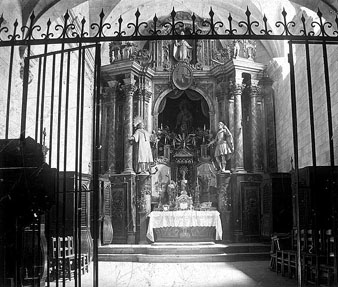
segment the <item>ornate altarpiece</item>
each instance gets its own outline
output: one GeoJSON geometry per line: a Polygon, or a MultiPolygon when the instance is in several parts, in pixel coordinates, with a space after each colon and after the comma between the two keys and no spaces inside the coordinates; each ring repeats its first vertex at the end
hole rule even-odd
{"type": "MultiPolygon", "coordinates": [[[[108,174],[111,182],[112,206],[120,206],[111,213],[115,239],[111,242],[145,242],[144,234],[147,214],[155,209],[162,209],[164,204],[174,209],[174,199],[181,191],[183,182],[189,196],[193,198],[194,208],[199,208],[202,202],[211,202],[211,207],[221,212],[223,231],[225,240],[249,238],[260,235],[259,208],[261,174],[268,169],[275,169],[275,141],[273,113],[273,98],[272,81],[264,76],[265,65],[255,61],[256,43],[252,41],[186,40],[176,41],[159,40],[142,43],[115,43],[110,46],[110,64],[102,67],[102,80],[104,84],[102,112],[102,132],[104,150],[101,160],[102,173],[108,174]],[[143,118],[146,129],[153,134],[151,143],[154,161],[148,175],[136,174],[137,164],[135,153],[135,145],[131,145],[129,139],[134,132],[133,119],[137,116],[143,118]],[[213,148],[206,146],[215,135],[219,121],[224,122],[233,136],[235,150],[227,164],[228,174],[221,173],[213,156],[213,148]],[[256,218],[255,223],[249,222],[249,218],[256,218]],[[121,214],[114,214],[122,208],[121,214]],[[114,196],[118,196],[116,203],[114,196]]],[[[188,18],[186,12],[178,12],[177,17],[183,22],[181,35],[189,33],[188,18]]],[[[201,23],[201,19],[197,19],[196,24],[201,23]]],[[[158,19],[163,22],[167,19],[158,19]]]]}

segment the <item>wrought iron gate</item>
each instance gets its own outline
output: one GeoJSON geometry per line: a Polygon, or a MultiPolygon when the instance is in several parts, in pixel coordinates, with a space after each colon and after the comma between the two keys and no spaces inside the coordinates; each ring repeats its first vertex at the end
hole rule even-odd
{"type": "MultiPolygon", "coordinates": [[[[32,238],[41,233],[41,225],[45,223],[47,240],[54,238],[56,250],[68,240],[74,243],[75,270],[74,274],[76,286],[81,286],[81,276],[86,258],[82,257],[81,240],[84,235],[82,227],[92,228],[93,252],[88,241],[87,260],[93,259],[93,286],[98,286],[98,264],[97,255],[98,245],[99,186],[100,116],[100,42],[120,41],[196,39],[223,39],[234,40],[243,39],[289,41],[289,55],[295,177],[296,210],[298,210],[298,180],[299,158],[298,136],[299,132],[297,109],[296,76],[293,52],[296,46],[304,46],[307,77],[310,129],[312,148],[312,165],[316,166],[315,119],[313,109],[313,89],[311,71],[310,47],[318,45],[322,47],[326,109],[328,127],[327,132],[331,172],[330,182],[332,191],[336,188],[333,170],[335,165],[333,119],[331,101],[332,90],[327,51],[327,46],[338,47],[338,20],[336,20],[337,28],[323,19],[322,14],[318,9],[318,21],[311,21],[311,29],[307,30],[305,17],[301,16],[298,23],[287,20],[287,14],[284,9],[281,14],[281,20],[276,22],[273,33],[265,16],[260,23],[252,18],[249,8],[245,13],[244,20],[234,21],[231,14],[228,15],[228,24],[215,20],[212,8],[209,13],[210,19],[203,20],[204,32],[196,28],[196,16],[192,13],[189,33],[183,36],[179,32],[183,23],[177,20],[174,8],[168,18],[160,22],[156,15],[152,20],[146,23],[141,21],[139,9],[135,14],[135,22],[124,25],[121,16],[118,21],[117,30],[113,30],[111,23],[104,23],[104,13],[99,14],[99,23],[91,23],[91,31],[86,31],[86,19],[82,20],[79,28],[69,21],[70,16],[68,12],[64,15],[64,25],[56,25],[52,31],[52,24],[49,20],[43,28],[35,23],[35,15],[31,14],[29,26],[22,27],[23,37],[18,31],[16,21],[12,27],[4,26],[3,16],[0,17],[0,48],[9,52],[9,70],[7,78],[6,121],[2,138],[9,141],[12,128],[17,128],[16,138],[20,138],[20,145],[24,143],[28,135],[44,148],[49,147],[47,162],[51,167],[56,169],[54,186],[55,194],[54,217],[56,221],[52,223],[40,207],[33,211],[35,220],[31,225],[32,238]],[[15,50],[19,46],[24,47],[23,90],[21,105],[20,126],[16,124],[18,117],[12,118],[13,98],[13,70],[15,50]],[[91,118],[91,163],[88,179],[83,175],[87,167],[83,167],[85,153],[83,147],[86,139],[84,135],[85,125],[85,93],[92,89],[91,118]],[[88,88],[86,75],[88,60],[92,55],[92,86],[88,88]],[[72,202],[71,223],[74,233],[67,232],[69,202],[72,202]],[[41,45],[43,51],[38,55],[32,55],[32,45],[41,45]],[[87,196],[92,199],[91,212],[85,213],[87,196]],[[61,45],[61,51],[49,51],[56,44],[61,45]],[[30,94],[31,82],[36,83],[34,95],[30,94]],[[88,215],[87,225],[81,220],[88,215]],[[76,98],[70,96],[75,89],[76,98]],[[318,32],[313,31],[313,27],[318,27],[318,32]],[[76,48],[65,48],[74,44],[76,48]],[[37,81],[32,81],[32,77],[37,77],[37,81]],[[72,175],[66,172],[73,169],[72,175]],[[45,32],[39,34],[40,29],[45,32]],[[35,65],[31,67],[33,60],[35,65]]],[[[47,255],[50,259],[44,269],[35,270],[22,270],[21,260],[14,262],[15,268],[12,276],[16,285],[26,278],[36,284],[35,280],[44,273],[49,284],[49,276],[55,276],[57,286],[60,278],[64,285],[67,275],[67,254],[63,253],[53,257],[53,246],[50,242],[47,255]]],[[[332,192],[333,226],[335,231],[337,222],[336,193],[332,192]]],[[[300,232],[298,223],[298,252],[300,256],[300,232]]],[[[302,280],[300,267],[298,277],[300,285],[302,280]]],[[[337,250],[335,249],[335,266],[337,267],[337,250]]],[[[44,239],[38,239],[39,247],[44,239]]],[[[26,232],[22,226],[21,236],[26,232]]],[[[302,267],[299,255],[298,266],[302,267]]]]}

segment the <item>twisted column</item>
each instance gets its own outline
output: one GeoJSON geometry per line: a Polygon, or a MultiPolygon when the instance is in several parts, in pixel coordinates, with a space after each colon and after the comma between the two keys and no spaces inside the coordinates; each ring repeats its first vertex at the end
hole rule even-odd
{"type": "Polygon", "coordinates": [[[243,146],[243,137],[242,116],[242,84],[236,84],[234,88],[234,137],[235,159],[235,171],[238,172],[244,172],[243,146]]]}
{"type": "Polygon", "coordinates": [[[123,125],[124,131],[124,169],[123,173],[126,174],[133,174],[135,173],[133,169],[133,146],[130,144],[129,139],[132,136],[133,132],[133,96],[136,89],[135,85],[129,84],[128,84],[123,86],[124,93],[125,93],[124,116],[124,121],[123,125]]]}

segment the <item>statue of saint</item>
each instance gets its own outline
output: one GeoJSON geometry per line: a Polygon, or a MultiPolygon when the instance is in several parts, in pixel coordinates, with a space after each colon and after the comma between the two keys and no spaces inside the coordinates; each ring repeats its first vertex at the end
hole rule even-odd
{"type": "MultiPolygon", "coordinates": [[[[191,52],[192,48],[186,40],[182,39],[183,40],[175,40],[174,46],[173,49],[173,54],[174,58],[178,61],[183,61],[187,59],[188,59],[189,62],[191,59],[191,52]]],[[[182,31],[181,34],[182,35],[186,34],[182,31]]]]}
{"type": "Polygon", "coordinates": [[[180,110],[177,116],[176,121],[176,129],[180,132],[189,132],[189,131],[191,128],[191,126],[193,118],[191,112],[188,110],[187,103],[184,99],[179,105],[180,110]]]}
{"type": "Polygon", "coordinates": [[[150,143],[152,134],[148,132],[148,131],[144,129],[144,124],[141,120],[141,122],[137,124],[137,129],[134,134],[130,139],[130,140],[135,142],[138,143],[138,154],[137,158],[138,166],[138,171],[136,172],[140,172],[146,174],[148,173],[150,169],[150,165],[153,161],[153,159],[151,147],[150,143]]]}
{"type": "Polygon", "coordinates": [[[226,170],[226,164],[227,162],[230,158],[234,151],[233,143],[233,139],[232,135],[229,130],[223,122],[219,122],[219,129],[215,137],[208,145],[209,146],[213,144],[216,144],[214,155],[215,158],[219,167],[220,171],[224,173],[228,172],[230,172],[226,170]]]}

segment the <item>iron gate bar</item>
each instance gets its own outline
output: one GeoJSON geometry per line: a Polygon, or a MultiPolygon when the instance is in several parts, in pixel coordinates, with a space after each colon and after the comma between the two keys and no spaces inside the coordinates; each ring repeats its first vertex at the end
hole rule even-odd
{"type": "Polygon", "coordinates": [[[12,74],[13,66],[14,50],[14,46],[11,47],[9,66],[9,72],[8,81],[8,85],[7,89],[8,89],[7,97],[7,101],[6,118],[6,124],[5,139],[8,139],[9,128],[9,124],[10,106],[11,93],[12,81],[12,74]]]}
{"type": "Polygon", "coordinates": [[[6,26],[2,27],[4,20],[3,16],[0,17],[0,46],[25,45],[34,45],[45,44],[47,39],[49,44],[68,43],[96,43],[108,41],[126,41],[131,40],[135,41],[154,40],[197,39],[246,39],[269,40],[298,40],[319,41],[330,40],[338,43],[338,17],[335,18],[335,23],[337,28],[333,28],[334,25],[330,22],[326,22],[318,8],[317,14],[319,21],[311,21],[311,28],[319,27],[319,32],[317,36],[313,31],[308,31],[304,28],[306,19],[303,14],[300,19],[304,27],[298,31],[291,31],[296,24],[294,21],[286,21],[287,13],[284,8],[281,13],[282,19],[275,22],[275,27],[280,30],[274,34],[269,25],[265,14],[262,19],[263,24],[251,19],[251,13],[248,7],[245,13],[246,20],[239,20],[235,29],[231,13],[229,13],[228,20],[228,28],[224,29],[226,25],[221,21],[214,22],[214,13],[211,7],[209,13],[210,19],[197,22],[195,14],[191,14],[191,22],[192,28],[189,35],[180,35],[180,31],[185,24],[181,21],[175,21],[176,13],[173,7],[168,21],[163,23],[158,23],[159,19],[155,15],[149,23],[141,22],[139,18],[141,14],[137,8],[135,15],[135,22],[130,22],[126,24],[127,29],[123,30],[122,26],[123,20],[121,16],[118,20],[118,29],[113,32],[112,24],[103,22],[104,15],[103,10],[99,15],[99,23],[92,23],[90,26],[92,32],[97,34],[90,36],[91,32],[85,30],[86,21],[84,17],[81,22],[81,32],[78,33],[74,24],[68,24],[69,16],[68,10],[64,15],[64,24],[54,26],[55,33],[61,30],[55,38],[53,32],[50,32],[51,26],[51,21],[47,20],[46,33],[41,33],[38,38],[34,36],[36,31],[44,31],[40,25],[35,25],[35,16],[33,11],[30,17],[30,23],[29,27],[24,25],[21,29],[26,35],[22,37],[17,31],[17,20],[13,25],[13,30],[12,34],[8,34],[9,28],[6,26]],[[197,23],[210,30],[204,31],[196,28],[197,23]],[[158,26],[168,28],[166,33],[158,29],[158,26]],[[147,34],[141,33],[142,29],[146,30],[147,34]],[[244,31],[238,33],[237,27],[244,31]],[[107,32],[111,32],[111,35],[106,35],[107,32]]]}
{"type": "MultiPolygon", "coordinates": [[[[78,281],[78,276],[80,277],[80,271],[78,275],[78,262],[80,264],[81,253],[78,253],[78,246],[80,246],[80,238],[78,230],[81,229],[81,225],[78,224],[78,210],[79,206],[78,201],[78,193],[79,189],[78,178],[78,167],[79,161],[78,159],[79,155],[78,151],[79,147],[79,133],[80,101],[80,97],[81,79],[80,74],[81,76],[81,57],[82,53],[81,48],[81,44],[79,44],[78,57],[78,67],[77,71],[78,75],[77,82],[77,91],[76,114],[76,124],[75,155],[75,184],[74,207],[74,217],[75,243],[74,248],[75,246],[75,273],[74,277],[75,283],[75,287],[77,287],[78,281]]],[[[81,181],[80,184],[81,186],[81,181]]]]}
{"type": "MultiPolygon", "coordinates": [[[[84,109],[84,95],[85,87],[84,89],[85,75],[85,49],[82,49],[82,57],[81,61],[82,68],[81,66],[82,71],[81,74],[81,89],[80,93],[81,97],[80,104],[81,102],[80,113],[80,144],[79,149],[80,147],[79,154],[79,180],[80,184],[79,195],[79,204],[80,208],[78,208],[78,226],[80,226],[79,230],[78,231],[79,242],[81,242],[81,228],[82,224],[81,219],[81,208],[82,210],[81,200],[83,192],[82,189],[82,165],[83,149],[82,151],[83,143],[83,131],[84,109]]],[[[79,244],[79,254],[81,254],[81,244],[79,244]]],[[[81,286],[81,276],[79,276],[79,286],[81,286]]],[[[89,257],[88,260],[90,260],[89,257]]]]}
{"type": "MultiPolygon", "coordinates": [[[[41,57],[39,58],[38,71],[38,76],[37,87],[36,92],[37,90],[36,101],[36,112],[35,129],[35,140],[38,142],[39,121],[39,114],[40,108],[39,110],[40,102],[40,92],[41,78],[41,74],[42,64],[41,57]]],[[[39,142],[42,143],[42,141],[39,142]]],[[[45,75],[44,76],[45,78],[45,75]]]]}
{"type": "Polygon", "coordinates": [[[312,162],[313,166],[315,167],[317,166],[316,159],[316,148],[314,120],[313,101],[312,80],[311,68],[311,64],[309,48],[309,44],[306,40],[305,46],[306,56],[307,72],[308,92],[309,107],[310,123],[311,142],[312,162]]]}
{"type": "MultiPolygon", "coordinates": [[[[57,167],[57,171],[61,171],[60,170],[60,149],[61,127],[61,117],[62,95],[62,91],[63,71],[64,49],[64,44],[62,44],[61,48],[60,61],[59,84],[59,88],[58,92],[59,96],[58,101],[58,105],[57,128],[57,164],[56,162],[57,167]]],[[[59,240],[58,241],[59,233],[59,215],[60,215],[59,211],[60,207],[58,203],[57,207],[56,224],[56,231],[57,241],[56,250],[59,250],[60,247],[58,246],[59,240]]],[[[60,194],[60,176],[59,172],[57,172],[57,203],[59,202],[60,194]]],[[[63,287],[65,284],[65,258],[63,254],[62,263],[62,272],[63,287]]],[[[58,272],[59,268],[58,255],[57,256],[57,262],[56,271],[57,269],[56,277],[57,287],[58,287],[59,281],[59,276],[58,272]]],[[[63,239],[65,236],[65,230],[63,230],[63,239]]]]}
{"type": "Polygon", "coordinates": [[[101,58],[100,60],[101,47],[98,43],[95,50],[95,60],[94,77],[95,81],[94,86],[93,109],[94,109],[93,116],[93,177],[93,234],[94,238],[93,247],[93,287],[98,287],[98,251],[99,229],[99,182],[100,160],[100,111],[99,113],[100,105],[100,76],[101,58]]]}
{"type": "Polygon", "coordinates": [[[299,222],[300,224],[299,213],[299,196],[298,192],[299,184],[299,169],[298,146],[298,142],[297,119],[297,105],[296,98],[295,75],[293,54],[293,42],[289,40],[289,50],[288,59],[290,67],[290,77],[291,99],[292,125],[293,134],[294,156],[294,162],[295,166],[294,173],[294,182],[293,184],[295,192],[296,227],[297,229],[297,266],[298,266],[297,270],[298,286],[303,286],[303,281],[301,267],[301,257],[300,234],[300,227],[299,222]]]}
{"type": "MultiPolygon", "coordinates": [[[[43,143],[43,139],[44,121],[44,111],[45,93],[45,83],[46,77],[44,76],[42,80],[41,98],[41,102],[40,121],[40,143],[43,143]]],[[[48,47],[48,45],[46,42],[44,49],[43,66],[43,70],[42,74],[45,75],[46,75],[46,71],[47,57],[46,55],[48,47]]]]}
{"type": "Polygon", "coordinates": [[[51,97],[50,106],[51,104],[50,113],[50,125],[49,144],[49,162],[50,166],[52,162],[53,142],[53,134],[54,106],[54,99],[55,93],[54,95],[55,83],[55,72],[56,58],[56,54],[53,54],[52,65],[51,85],[51,97]]]}
{"type": "Polygon", "coordinates": [[[24,141],[25,137],[26,124],[27,106],[28,89],[29,73],[29,67],[30,63],[29,58],[25,58],[24,61],[24,66],[23,85],[23,91],[22,102],[21,121],[21,125],[20,138],[22,142],[24,141]]]}

